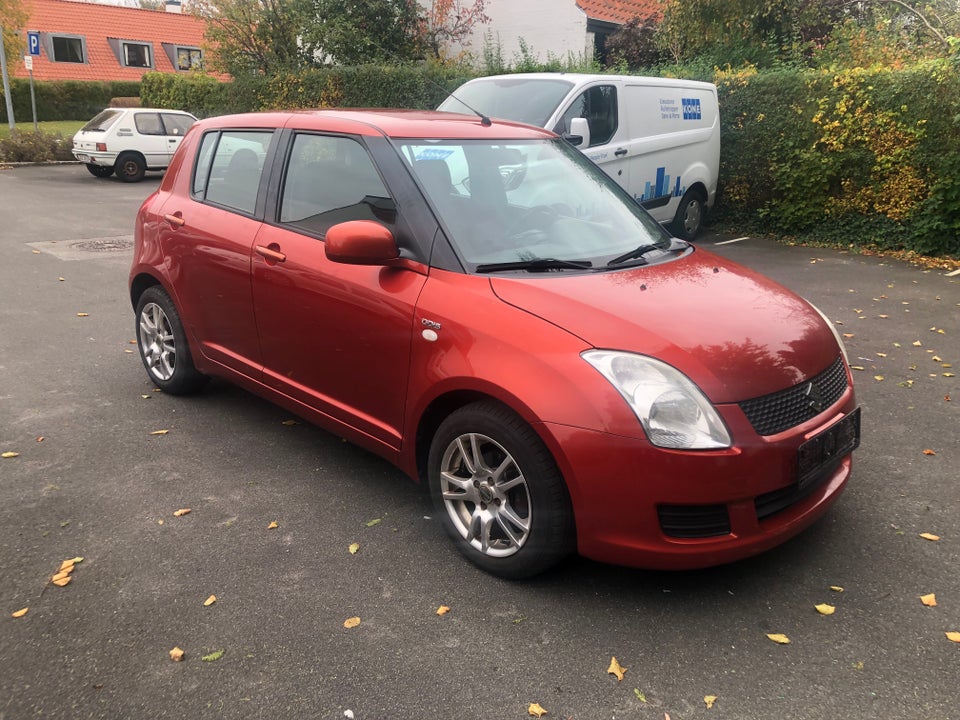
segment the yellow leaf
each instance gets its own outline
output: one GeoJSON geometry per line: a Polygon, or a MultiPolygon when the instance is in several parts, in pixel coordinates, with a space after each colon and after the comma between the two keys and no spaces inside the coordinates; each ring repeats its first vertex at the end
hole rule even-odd
{"type": "Polygon", "coordinates": [[[60,587],[63,587],[70,583],[72,578],[68,576],[62,578],[58,580],[52,580],[53,584],[54,584],[60,587]]]}
{"type": "Polygon", "coordinates": [[[778,634],[767,634],[767,637],[772,641],[778,644],[789,644],[790,642],[789,638],[786,635],[777,633],[778,634]]]}
{"type": "Polygon", "coordinates": [[[853,333],[844,333],[843,336],[844,338],[849,339],[855,337],[855,334],[853,333]]]}
{"type": "Polygon", "coordinates": [[[936,355],[933,355],[931,358],[932,361],[938,362],[942,362],[942,358],[936,355]]]}
{"type": "Polygon", "coordinates": [[[167,429],[163,429],[159,430],[151,431],[150,435],[164,435],[168,434],[169,430],[167,429]]]}
{"type": "Polygon", "coordinates": [[[446,614],[450,611],[450,607],[443,605],[442,605],[437,609],[436,613],[438,616],[442,616],[446,614]]]}
{"type": "Polygon", "coordinates": [[[184,515],[188,514],[192,511],[191,510],[190,508],[182,508],[175,511],[174,511],[173,515],[176,517],[180,517],[184,515]]]}
{"type": "Polygon", "coordinates": [[[924,532],[918,536],[929,541],[938,541],[940,538],[940,536],[928,532],[924,532]]]}
{"type": "Polygon", "coordinates": [[[178,647],[175,647],[169,651],[170,658],[175,662],[179,662],[183,660],[184,656],[184,651],[178,647]]]}
{"type": "Polygon", "coordinates": [[[59,276],[58,279],[58,281],[63,282],[65,281],[65,278],[61,276],[59,276]]]}
{"type": "Polygon", "coordinates": [[[22,617],[27,614],[29,608],[25,607],[20,610],[16,611],[11,614],[11,617],[18,618],[22,617]]]}
{"type": "Polygon", "coordinates": [[[76,560],[70,559],[68,560],[64,560],[59,568],[59,572],[65,571],[70,572],[74,569],[75,561],[76,560]]]}
{"type": "Polygon", "coordinates": [[[920,347],[922,346],[922,342],[918,340],[914,342],[913,341],[913,346],[916,347],[920,347]]]}
{"type": "Polygon", "coordinates": [[[931,593],[920,597],[922,604],[928,607],[933,607],[937,606],[936,598],[935,593],[931,593]]]}
{"type": "Polygon", "coordinates": [[[618,682],[623,680],[626,669],[619,664],[616,657],[612,657],[606,673],[611,674],[616,675],[618,682]]]}
{"type": "Polygon", "coordinates": [[[350,546],[349,544],[348,550],[350,554],[355,554],[359,551],[360,547],[359,543],[354,542],[350,546]]]}
{"type": "Polygon", "coordinates": [[[853,370],[855,370],[862,371],[866,369],[862,366],[856,365],[852,365],[849,367],[853,370]]]}
{"type": "Polygon", "coordinates": [[[358,626],[361,622],[360,617],[349,617],[343,624],[344,627],[349,629],[358,626]]]}
{"type": "Polygon", "coordinates": [[[830,586],[830,590],[834,591],[839,593],[844,591],[844,587],[833,585],[835,586],[830,586]]]}
{"type": "Polygon", "coordinates": [[[278,528],[278,525],[277,521],[272,521],[267,527],[267,529],[274,529],[278,528]]]}
{"type": "Polygon", "coordinates": [[[537,703],[531,703],[528,707],[528,714],[535,717],[539,718],[547,714],[547,710],[545,709],[537,703]]]}
{"type": "Polygon", "coordinates": [[[879,375],[875,375],[877,376],[874,376],[874,379],[879,382],[884,380],[884,376],[879,375]]]}
{"type": "Polygon", "coordinates": [[[89,313],[83,312],[80,312],[76,313],[77,318],[78,317],[88,317],[89,315],[89,313]]]}
{"type": "Polygon", "coordinates": [[[819,604],[814,607],[820,614],[825,615],[830,615],[834,614],[836,607],[828,604],[819,604]]]}
{"type": "Polygon", "coordinates": [[[933,450],[928,448],[923,450],[923,454],[929,456],[933,456],[937,453],[933,450]]]}
{"type": "Polygon", "coordinates": [[[213,594],[210,596],[204,601],[203,606],[207,607],[213,604],[217,601],[217,597],[213,594]]]}
{"type": "Polygon", "coordinates": [[[51,582],[56,582],[65,578],[69,576],[72,569],[72,565],[69,570],[61,571],[51,577],[51,582]]]}
{"type": "Polygon", "coordinates": [[[75,557],[68,561],[75,564],[83,562],[84,558],[82,557],[75,557]]]}
{"type": "Polygon", "coordinates": [[[0,456],[1,457],[6,459],[7,458],[14,458],[19,456],[19,452],[9,451],[4,451],[0,456]]]}
{"type": "Polygon", "coordinates": [[[711,709],[718,698],[714,695],[708,695],[703,698],[706,705],[707,709],[711,709]]]}
{"type": "Polygon", "coordinates": [[[956,643],[960,643],[960,632],[953,631],[949,631],[945,633],[945,634],[948,639],[956,643]]]}

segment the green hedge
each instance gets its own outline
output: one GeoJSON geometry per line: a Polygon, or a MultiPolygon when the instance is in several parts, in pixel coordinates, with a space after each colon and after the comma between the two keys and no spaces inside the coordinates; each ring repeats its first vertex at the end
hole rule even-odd
{"type": "MultiPolygon", "coordinates": [[[[69,120],[90,119],[109,104],[111,98],[137,96],[141,95],[140,82],[40,81],[34,81],[34,89],[38,121],[69,120]]],[[[32,115],[29,79],[12,78],[10,82],[14,116],[18,123],[32,122],[32,115]]],[[[0,123],[7,123],[6,103],[0,99],[0,123]]]]}
{"type": "Polygon", "coordinates": [[[942,59],[903,69],[842,70],[718,73],[722,128],[722,151],[718,218],[748,229],[890,250],[908,249],[924,254],[960,257],[960,74],[952,61],[942,59]]]}

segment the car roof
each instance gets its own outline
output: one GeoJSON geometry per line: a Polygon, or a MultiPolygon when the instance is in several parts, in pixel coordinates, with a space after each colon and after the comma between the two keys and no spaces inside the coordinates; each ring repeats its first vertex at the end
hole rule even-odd
{"type": "Polygon", "coordinates": [[[520,123],[498,120],[486,120],[479,116],[445,112],[416,110],[372,109],[319,109],[239,114],[209,118],[198,123],[198,130],[219,129],[268,129],[281,128],[341,132],[362,135],[379,135],[400,139],[420,138],[441,139],[490,139],[494,140],[547,138],[555,135],[549,131],[520,123]]]}

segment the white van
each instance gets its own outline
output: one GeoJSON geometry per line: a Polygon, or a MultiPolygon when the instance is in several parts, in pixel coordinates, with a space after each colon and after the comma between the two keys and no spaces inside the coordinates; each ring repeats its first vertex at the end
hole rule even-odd
{"type": "Polygon", "coordinates": [[[568,139],[609,174],[661,223],[668,224],[676,236],[690,240],[698,234],[706,210],[715,204],[719,168],[720,136],[717,91],[713,83],[650,77],[553,73],[529,73],[478,78],[465,83],[441,104],[439,110],[477,114],[522,122],[547,128],[568,139]]]}

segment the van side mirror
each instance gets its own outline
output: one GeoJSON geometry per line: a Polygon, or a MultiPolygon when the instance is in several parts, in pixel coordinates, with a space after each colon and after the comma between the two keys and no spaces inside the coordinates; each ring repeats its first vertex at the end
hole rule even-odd
{"type": "Polygon", "coordinates": [[[564,139],[577,147],[589,147],[590,143],[590,130],[587,118],[578,117],[570,119],[570,127],[569,132],[563,135],[564,139]]]}
{"type": "Polygon", "coordinates": [[[356,220],[340,223],[329,228],[325,236],[325,254],[328,259],[338,263],[358,265],[387,265],[399,257],[399,251],[392,232],[381,224],[366,220],[356,220]]]}

